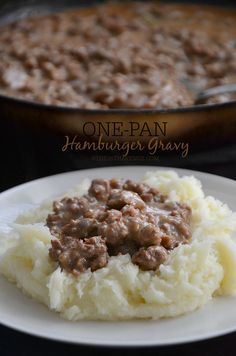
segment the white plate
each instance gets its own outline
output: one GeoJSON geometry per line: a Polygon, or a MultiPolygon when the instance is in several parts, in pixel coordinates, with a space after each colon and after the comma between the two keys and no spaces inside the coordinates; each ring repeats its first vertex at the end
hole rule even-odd
{"type": "MultiPolygon", "coordinates": [[[[44,306],[23,295],[18,288],[1,277],[0,282],[0,320],[2,324],[27,333],[56,340],[94,345],[121,346],[134,346],[167,345],[201,340],[225,334],[236,330],[236,298],[230,297],[216,298],[204,308],[193,313],[176,318],[153,321],[107,322],[83,322],[71,322],[63,320],[55,313],[50,311],[44,306]]],[[[142,177],[147,170],[156,170],[156,167],[138,166],[122,166],[78,171],[53,176],[41,179],[18,186],[0,194],[0,205],[1,229],[7,221],[11,221],[23,209],[48,197],[56,195],[77,184],[85,177],[91,178],[98,177],[103,178],[120,177],[133,179],[137,180],[142,177]]],[[[208,174],[179,169],[175,170],[180,174],[194,175],[202,181],[205,192],[218,198],[227,203],[232,209],[236,211],[236,202],[234,196],[236,189],[236,182],[228,179],[208,174]]]]}

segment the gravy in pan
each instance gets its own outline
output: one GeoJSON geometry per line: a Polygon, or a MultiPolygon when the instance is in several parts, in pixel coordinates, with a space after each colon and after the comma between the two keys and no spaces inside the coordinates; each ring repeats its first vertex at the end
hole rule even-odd
{"type": "MultiPolygon", "coordinates": [[[[148,2],[113,3],[18,21],[1,28],[0,39],[0,93],[41,103],[91,109],[124,108],[174,108],[195,105],[196,91],[219,85],[236,82],[236,12],[212,7],[185,4],[179,5],[164,4],[148,2]]],[[[207,100],[212,103],[225,102],[236,99],[235,94],[223,94],[207,100]]]]}

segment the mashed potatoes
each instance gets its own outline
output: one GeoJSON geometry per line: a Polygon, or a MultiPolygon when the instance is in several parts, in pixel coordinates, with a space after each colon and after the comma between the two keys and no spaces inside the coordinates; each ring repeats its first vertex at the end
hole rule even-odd
{"type": "MultiPolygon", "coordinates": [[[[190,176],[180,177],[172,171],[146,173],[143,181],[153,187],[157,188],[173,200],[188,203],[192,209],[192,219],[191,226],[193,238],[191,243],[187,245],[181,245],[172,251],[166,264],[161,265],[158,271],[143,271],[137,266],[132,263],[129,255],[111,257],[106,267],[92,272],[88,270],[77,277],[62,270],[47,256],[51,238],[49,230],[45,225],[45,220],[51,208],[51,201],[44,202],[41,206],[30,212],[19,217],[12,227],[12,232],[1,236],[0,243],[0,272],[27,294],[45,304],[51,309],[56,311],[69,320],[94,319],[112,320],[138,318],[156,318],[175,316],[192,311],[204,305],[216,295],[232,295],[236,293],[236,244],[231,235],[236,229],[235,213],[231,212],[228,207],[212,197],[205,197],[199,181],[190,176]]],[[[71,196],[85,193],[88,188],[89,182],[85,180],[80,186],[69,192],[71,196]]]]}

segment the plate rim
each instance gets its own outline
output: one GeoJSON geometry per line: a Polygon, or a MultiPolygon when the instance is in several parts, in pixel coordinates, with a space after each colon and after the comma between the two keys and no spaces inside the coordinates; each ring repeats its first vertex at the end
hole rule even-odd
{"type": "Polygon", "coordinates": [[[236,182],[236,180],[220,175],[213,174],[208,172],[194,170],[185,168],[181,168],[169,166],[160,166],[138,165],[116,165],[118,166],[113,166],[99,167],[82,169],[67,171],[38,178],[28,181],[12,187],[0,192],[0,199],[9,193],[12,193],[20,188],[24,188],[28,185],[39,183],[43,182],[45,180],[58,177],[64,175],[68,175],[76,173],[85,172],[89,172],[97,170],[118,169],[121,168],[136,168],[134,169],[142,168],[146,168],[147,170],[151,169],[158,170],[174,170],[185,173],[183,172],[188,172],[194,174],[200,175],[209,176],[213,179],[213,178],[222,180],[227,181],[232,184],[236,182]]]}

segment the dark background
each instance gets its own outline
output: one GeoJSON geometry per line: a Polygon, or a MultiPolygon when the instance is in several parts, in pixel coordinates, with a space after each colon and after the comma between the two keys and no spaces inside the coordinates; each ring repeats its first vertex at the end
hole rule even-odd
{"type": "MultiPolygon", "coordinates": [[[[10,120],[2,115],[0,107],[0,190],[2,191],[18,184],[37,178],[70,170],[124,164],[135,164],[179,167],[203,171],[231,178],[236,180],[236,143],[221,147],[217,146],[202,150],[192,149],[190,144],[190,152],[188,157],[184,159],[170,154],[162,155],[158,161],[150,161],[137,158],[133,161],[114,161],[111,157],[104,161],[96,161],[89,155],[81,155],[63,154],[60,149],[61,145],[60,140],[53,138],[47,132],[39,136],[31,135],[13,124],[10,120]]],[[[117,355],[128,351],[132,354],[165,356],[180,355],[215,355],[236,355],[236,333],[202,342],[170,347],[135,349],[125,349],[95,348],[65,344],[41,339],[20,333],[0,325],[0,356],[20,355],[43,355],[47,356],[56,355],[90,354],[99,355],[117,355]]],[[[7,13],[10,8],[17,9],[21,4],[32,3],[36,1],[0,1],[0,16],[7,13]]],[[[208,3],[216,4],[235,5],[235,1],[208,1],[208,3]]],[[[50,1],[50,4],[56,3],[60,5],[64,1],[50,1]]],[[[199,0],[196,3],[207,3],[199,0]]]]}

